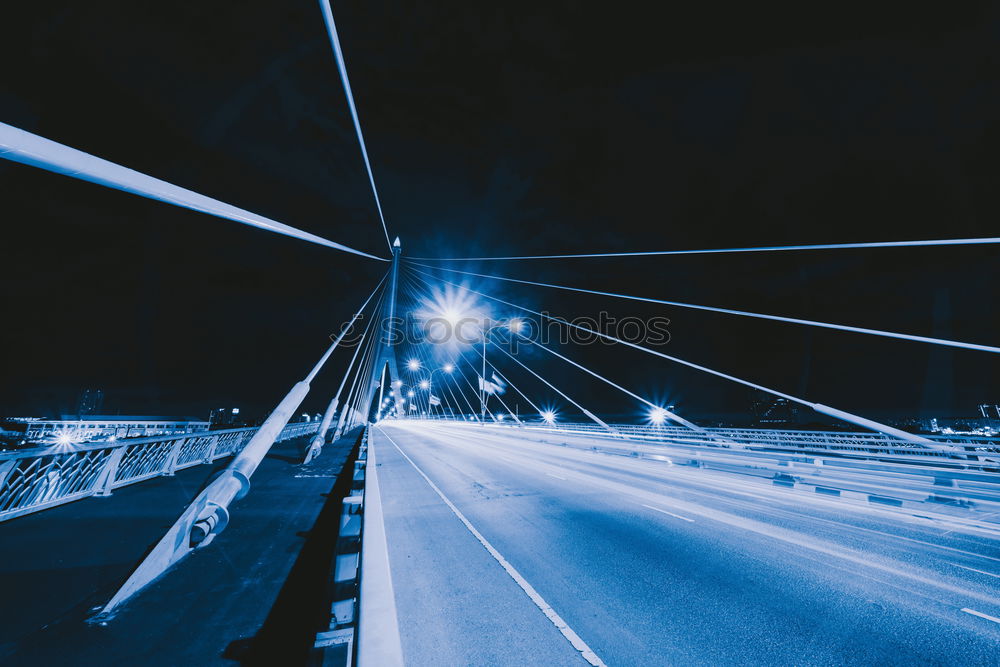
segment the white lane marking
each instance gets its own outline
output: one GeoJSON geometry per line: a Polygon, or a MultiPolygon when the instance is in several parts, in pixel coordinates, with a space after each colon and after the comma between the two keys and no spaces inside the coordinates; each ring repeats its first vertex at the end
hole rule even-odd
{"type": "Polygon", "coordinates": [[[608,667],[520,574],[467,519],[461,512],[397,444],[380,426],[379,430],[421,476],[465,526],[469,530],[553,624],[590,665],[596,667],[608,667]]]}
{"type": "Polygon", "coordinates": [[[545,473],[549,476],[560,480],[566,481],[566,478],[561,476],[550,473],[545,473]]]}
{"type": "Polygon", "coordinates": [[[694,520],[690,518],[683,516],[649,505],[643,504],[642,506],[652,510],[660,512],[673,517],[679,519],[689,522],[694,522],[694,520]]]}
{"type": "Polygon", "coordinates": [[[955,563],[952,563],[954,566],[971,571],[986,575],[997,578],[1000,578],[1000,574],[997,574],[985,571],[980,570],[955,563]]]}
{"type": "Polygon", "coordinates": [[[961,611],[1000,624],[1000,618],[995,617],[969,608],[962,608],[961,611]]]}

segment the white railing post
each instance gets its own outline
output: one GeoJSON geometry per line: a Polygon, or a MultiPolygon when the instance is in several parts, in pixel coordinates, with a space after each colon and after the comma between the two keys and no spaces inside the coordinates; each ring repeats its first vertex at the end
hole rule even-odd
{"type": "Polygon", "coordinates": [[[3,488],[3,486],[9,476],[16,467],[19,459],[10,459],[1,463],[0,464],[0,488],[3,488]]]}
{"type": "Polygon", "coordinates": [[[107,497],[112,495],[113,486],[121,460],[128,447],[127,445],[123,445],[114,449],[109,458],[100,477],[95,485],[95,495],[102,497],[107,497]]]}
{"type": "Polygon", "coordinates": [[[184,444],[189,439],[185,437],[181,437],[175,442],[165,462],[164,470],[163,474],[166,476],[174,476],[176,472],[177,463],[179,455],[184,444]]]}
{"type": "Polygon", "coordinates": [[[203,463],[211,463],[214,459],[216,449],[220,438],[219,434],[214,436],[212,436],[210,443],[203,458],[203,463]]]}

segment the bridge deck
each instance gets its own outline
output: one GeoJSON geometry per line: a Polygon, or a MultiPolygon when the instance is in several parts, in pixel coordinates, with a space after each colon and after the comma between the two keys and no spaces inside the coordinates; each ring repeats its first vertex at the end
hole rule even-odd
{"type": "Polygon", "coordinates": [[[402,647],[407,664],[587,664],[578,649],[588,647],[606,664],[995,664],[1000,624],[965,609],[1000,618],[1000,560],[995,532],[950,522],[948,514],[924,520],[905,508],[875,507],[778,486],[732,474],[540,443],[514,429],[507,431],[412,422],[388,422],[373,429],[402,647]],[[546,602],[585,645],[572,646],[524,589],[546,602]],[[518,580],[504,569],[500,558],[516,571],[518,580]]]}
{"type": "Polygon", "coordinates": [[[231,524],[208,549],[198,551],[130,602],[105,626],[84,623],[93,607],[104,604],[212,474],[229,461],[194,468],[115,491],[111,497],[87,499],[9,521],[0,545],[0,584],[8,603],[0,620],[0,661],[7,665],[69,664],[82,665],[131,664],[161,665],[263,662],[276,653],[305,660],[318,626],[329,612],[324,588],[339,519],[339,497],[326,501],[356,439],[356,433],[324,448],[322,456],[305,466],[300,466],[303,438],[278,444],[255,473],[250,494],[233,505],[231,524]]]}

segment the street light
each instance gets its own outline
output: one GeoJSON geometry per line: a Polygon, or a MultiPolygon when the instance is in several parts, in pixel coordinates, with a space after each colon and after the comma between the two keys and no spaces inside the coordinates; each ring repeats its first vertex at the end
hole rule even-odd
{"type": "Polygon", "coordinates": [[[556,420],[556,413],[551,410],[546,410],[541,413],[541,416],[546,424],[554,424],[556,420]]]}
{"type": "Polygon", "coordinates": [[[407,368],[411,371],[417,371],[421,369],[421,364],[419,360],[415,359],[410,359],[407,363],[407,368]]]}
{"type": "Polygon", "coordinates": [[[514,317],[482,329],[482,374],[480,380],[481,423],[485,425],[486,403],[485,393],[486,383],[486,351],[489,334],[495,329],[500,328],[505,328],[515,334],[519,334],[523,326],[523,321],[519,318],[514,317]]]}
{"type": "MultiPolygon", "coordinates": [[[[442,372],[450,375],[455,369],[454,364],[447,362],[442,366],[431,371],[431,372],[427,378],[421,381],[419,385],[421,389],[429,389],[433,380],[434,375],[437,373],[442,372]]],[[[428,403],[430,403],[430,399],[428,397],[428,403]]]]}

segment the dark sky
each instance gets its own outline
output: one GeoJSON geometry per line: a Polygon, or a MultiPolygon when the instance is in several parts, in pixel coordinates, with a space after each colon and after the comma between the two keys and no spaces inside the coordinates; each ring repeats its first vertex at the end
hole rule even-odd
{"type": "MultiPolygon", "coordinates": [[[[989,5],[921,6],[909,2],[783,3],[396,3],[372,1],[333,3],[389,229],[411,256],[497,255],[996,236],[1000,205],[995,162],[1000,150],[1000,13],[989,5]]],[[[266,411],[303,375],[385,270],[386,265],[7,162],[0,164],[4,240],[1,414],[48,414],[71,409],[82,387],[104,387],[109,411],[202,414],[222,404],[266,411]]],[[[368,252],[386,249],[317,2],[157,3],[96,0],[85,3],[11,3],[4,11],[0,120],[368,252]]],[[[524,278],[984,343],[997,344],[997,250],[965,247],[477,264],[466,268],[524,278]]],[[[818,401],[871,415],[974,414],[976,402],[1000,402],[996,356],[514,286],[477,283],[513,301],[564,315],[666,315],[673,339],[664,351],[818,401]]],[[[746,410],[750,392],[631,352],[596,346],[567,352],[641,394],[676,402],[679,411],[694,416],[746,410]]],[[[532,360],[583,401],[615,413],[638,409],[571,368],[532,360]]],[[[317,381],[305,407],[321,411],[346,362],[345,350],[317,381]]]]}

